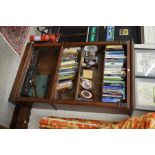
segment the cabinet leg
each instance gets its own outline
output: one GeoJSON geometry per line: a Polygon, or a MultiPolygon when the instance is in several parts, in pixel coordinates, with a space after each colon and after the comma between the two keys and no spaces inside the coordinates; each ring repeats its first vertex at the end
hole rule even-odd
{"type": "Polygon", "coordinates": [[[10,125],[10,129],[27,129],[29,120],[29,117],[31,113],[31,110],[32,106],[30,105],[23,105],[25,104],[21,105],[17,104],[15,107],[14,111],[10,125]]]}

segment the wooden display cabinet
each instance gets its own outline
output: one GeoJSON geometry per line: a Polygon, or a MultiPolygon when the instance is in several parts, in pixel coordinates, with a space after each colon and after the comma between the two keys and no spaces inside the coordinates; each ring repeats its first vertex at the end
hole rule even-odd
{"type": "MultiPolygon", "coordinates": [[[[58,104],[66,104],[71,106],[74,105],[94,106],[98,106],[101,108],[105,109],[105,112],[110,113],[131,114],[133,107],[133,102],[132,93],[133,85],[132,81],[133,75],[132,57],[133,47],[133,42],[127,41],[121,42],[79,42],[57,43],[28,43],[23,56],[10,96],[9,101],[15,104],[22,105],[22,104],[27,105],[31,105],[35,102],[45,104],[43,103],[48,103],[56,106],[58,104]],[[125,78],[126,86],[126,99],[120,103],[105,103],[101,101],[102,95],[102,88],[104,84],[103,81],[104,65],[105,49],[106,45],[123,45],[126,55],[127,59],[126,64],[126,80],[125,78]],[[98,56],[98,67],[92,68],[94,74],[92,80],[94,83],[94,87],[92,91],[95,97],[92,101],[85,101],[79,99],[80,84],[80,78],[82,74],[82,70],[83,48],[89,45],[96,45],[98,48],[97,54],[98,56]],[[63,50],[71,47],[81,47],[81,50],[78,55],[78,70],[73,81],[73,88],[65,92],[57,90],[58,78],[59,69],[60,67],[63,50]],[[35,75],[40,75],[42,74],[46,76],[40,77],[46,81],[46,87],[42,85],[42,89],[44,89],[44,93],[40,92],[40,96],[36,95],[36,93],[32,88],[31,95],[28,95],[27,88],[23,89],[23,85],[27,82],[31,82],[33,85],[33,78],[37,80],[35,76],[30,74],[35,70],[35,75]],[[35,64],[31,63],[32,59],[35,64]]],[[[37,89],[39,87],[37,84],[33,86],[37,89]]]]}

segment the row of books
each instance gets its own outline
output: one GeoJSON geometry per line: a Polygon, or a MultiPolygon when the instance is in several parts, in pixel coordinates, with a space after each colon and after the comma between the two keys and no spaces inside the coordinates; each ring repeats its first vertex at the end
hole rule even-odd
{"type": "Polygon", "coordinates": [[[126,86],[125,80],[126,72],[125,64],[126,62],[126,58],[125,51],[122,45],[107,45],[106,47],[105,54],[104,73],[103,78],[103,82],[104,84],[102,90],[102,101],[105,102],[109,102],[116,103],[120,102],[126,98],[125,90],[126,86]]]}
{"type": "Polygon", "coordinates": [[[73,84],[73,80],[76,74],[78,66],[78,51],[82,49],[80,47],[76,47],[74,48],[66,48],[64,49],[61,61],[61,63],[59,71],[59,82],[57,88],[57,90],[67,89],[71,89],[73,84]]]}

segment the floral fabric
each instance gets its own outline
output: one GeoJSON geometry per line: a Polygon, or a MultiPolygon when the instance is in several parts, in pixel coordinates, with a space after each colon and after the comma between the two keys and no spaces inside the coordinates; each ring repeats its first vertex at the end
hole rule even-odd
{"type": "Polygon", "coordinates": [[[114,127],[115,129],[119,128],[117,129],[155,129],[155,113],[148,113],[142,116],[136,117],[132,117],[128,119],[125,121],[121,121],[121,122],[116,124],[114,127]]]}
{"type": "Polygon", "coordinates": [[[51,117],[44,117],[40,120],[39,125],[40,128],[51,129],[154,129],[155,127],[155,113],[148,113],[144,115],[139,117],[132,117],[126,120],[122,121],[118,123],[114,122],[110,122],[95,120],[79,119],[69,118],[51,117]]]}
{"type": "Polygon", "coordinates": [[[77,119],[73,118],[68,118],[52,117],[44,117],[40,120],[39,125],[40,123],[40,128],[53,129],[93,129],[108,128],[112,128],[110,127],[114,124],[112,122],[108,122],[95,120],[77,119]]]}

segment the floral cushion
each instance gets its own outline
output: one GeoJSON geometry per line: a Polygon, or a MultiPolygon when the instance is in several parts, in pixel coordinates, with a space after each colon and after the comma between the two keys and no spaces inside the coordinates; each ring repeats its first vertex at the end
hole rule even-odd
{"type": "Polygon", "coordinates": [[[122,121],[118,123],[114,126],[114,128],[123,129],[154,129],[155,127],[155,113],[147,113],[147,114],[137,117],[132,117],[124,121],[122,121]]]}
{"type": "Polygon", "coordinates": [[[112,128],[110,127],[114,124],[111,122],[109,122],[94,120],[81,119],[69,118],[52,117],[44,117],[40,120],[39,125],[40,123],[40,128],[53,129],[53,128],[56,129],[93,129],[108,128],[112,128]]]}
{"type": "Polygon", "coordinates": [[[122,121],[118,123],[114,122],[110,122],[95,120],[80,119],[70,118],[52,117],[44,117],[40,120],[39,125],[40,128],[51,129],[154,129],[155,127],[155,113],[147,113],[147,114],[137,117],[132,117],[126,120],[122,121]]]}

